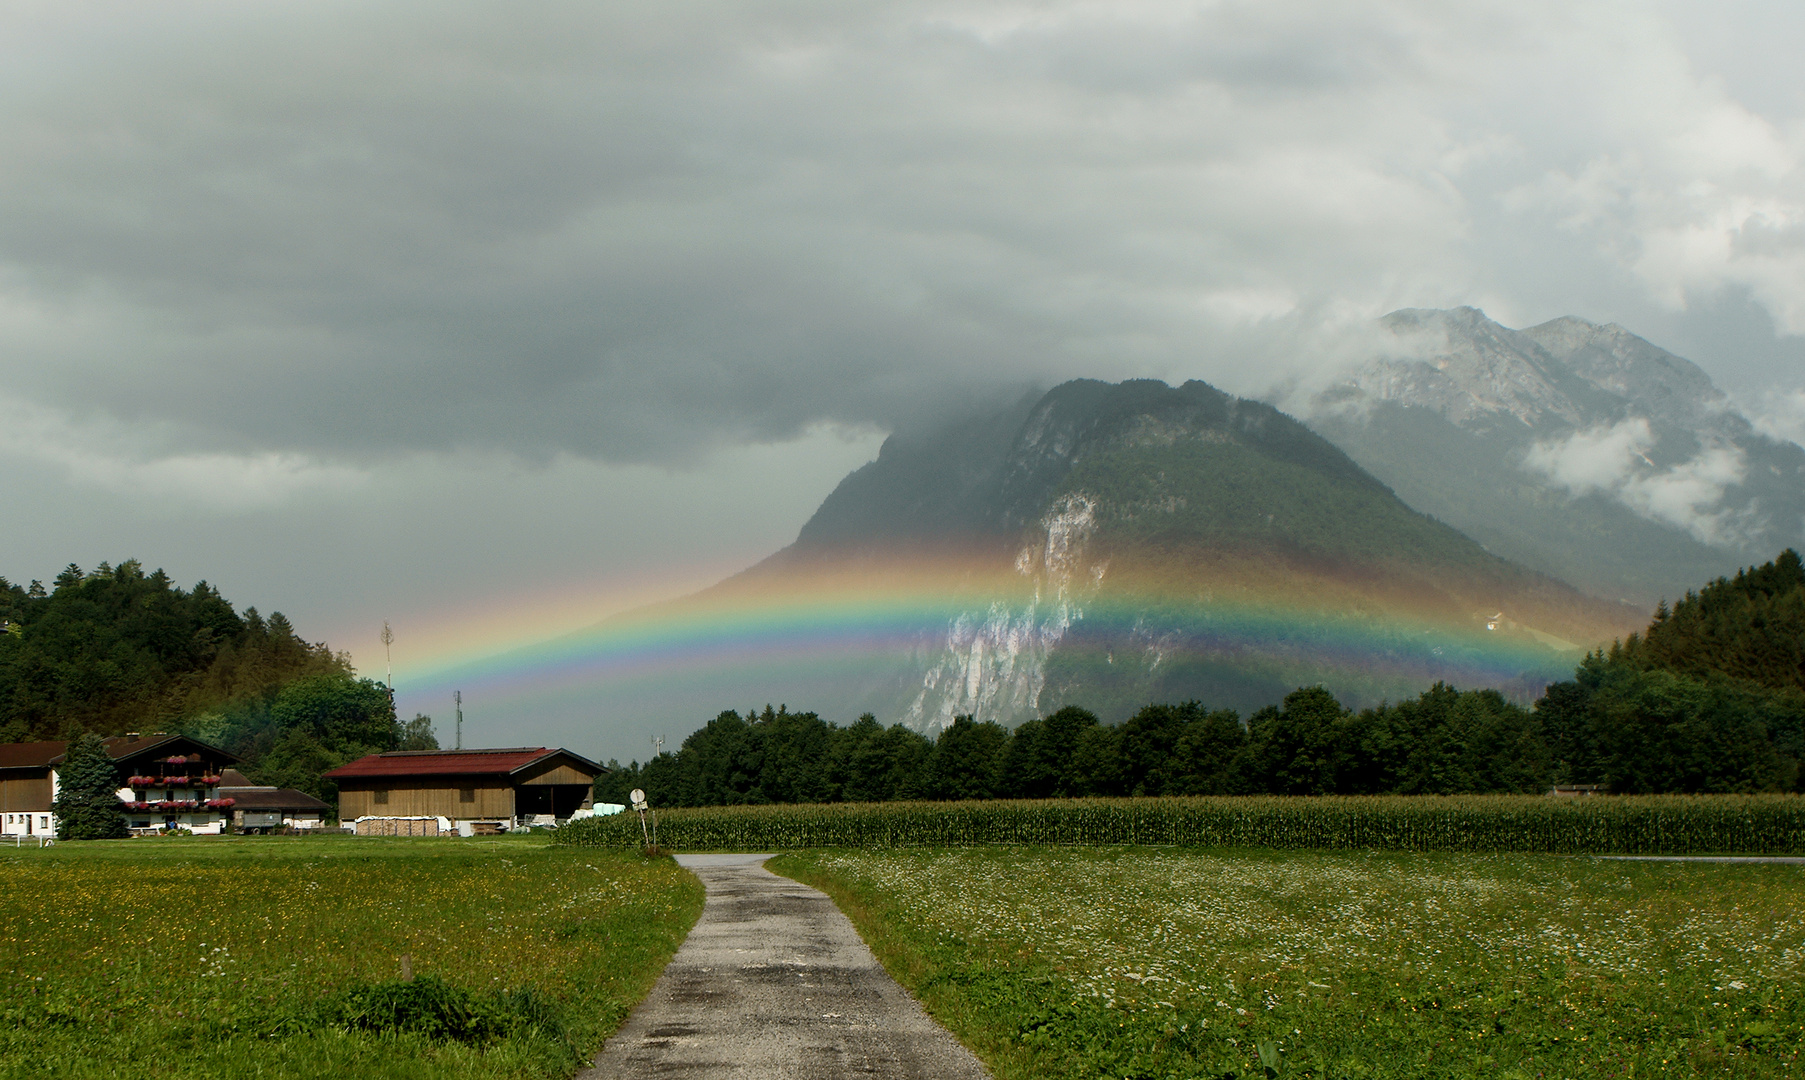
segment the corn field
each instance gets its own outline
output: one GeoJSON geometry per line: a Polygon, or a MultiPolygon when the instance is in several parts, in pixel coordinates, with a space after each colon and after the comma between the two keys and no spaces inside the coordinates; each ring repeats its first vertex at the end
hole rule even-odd
{"type": "MultiPolygon", "coordinates": [[[[828,847],[861,848],[1132,844],[1262,848],[1585,854],[1799,854],[1805,851],[1805,797],[1796,795],[1638,796],[1567,798],[1508,796],[1219,797],[745,806],[664,810],[658,813],[658,843],[675,851],[774,851],[828,847]]],[[[573,822],[556,830],[555,843],[591,847],[637,847],[643,843],[638,815],[628,813],[573,822]]]]}

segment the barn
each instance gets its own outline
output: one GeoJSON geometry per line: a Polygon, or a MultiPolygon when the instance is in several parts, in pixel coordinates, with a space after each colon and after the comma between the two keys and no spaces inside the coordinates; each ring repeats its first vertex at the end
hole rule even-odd
{"type": "Polygon", "coordinates": [[[568,750],[541,747],[383,752],[369,755],[322,774],[339,786],[339,821],[349,823],[362,819],[446,819],[462,833],[560,822],[592,808],[593,784],[605,768],[568,750]]]}

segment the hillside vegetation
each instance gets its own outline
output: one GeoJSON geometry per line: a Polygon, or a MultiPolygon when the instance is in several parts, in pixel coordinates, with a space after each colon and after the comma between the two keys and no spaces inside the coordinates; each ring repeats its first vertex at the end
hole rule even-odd
{"type": "Polygon", "coordinates": [[[1798,790],[1805,753],[1805,571],[1798,553],[1789,549],[1774,561],[1716,581],[1657,613],[1648,630],[1586,657],[1572,680],[1550,686],[1536,707],[1563,772],[1574,782],[1601,782],[1618,791],[1681,790],[1798,790]]]}
{"type": "Polygon", "coordinates": [[[104,563],[90,573],[71,563],[47,591],[37,580],[24,587],[0,580],[0,742],[69,739],[86,732],[104,735],[162,731],[187,733],[245,758],[252,778],[329,797],[334,790],[318,773],[368,752],[433,744],[429,718],[398,725],[389,693],[380,683],[357,677],[346,655],[303,639],[279,611],[264,618],[253,606],[240,612],[205,580],[186,590],[175,586],[161,569],[146,573],[138,561],[131,558],[114,567],[104,563]]]}

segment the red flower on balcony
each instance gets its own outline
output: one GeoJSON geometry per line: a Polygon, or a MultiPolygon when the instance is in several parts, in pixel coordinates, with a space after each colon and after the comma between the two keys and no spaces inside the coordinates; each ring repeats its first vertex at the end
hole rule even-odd
{"type": "Polygon", "coordinates": [[[174,813],[192,812],[200,806],[195,800],[165,800],[152,803],[134,804],[145,808],[153,812],[174,813]]]}

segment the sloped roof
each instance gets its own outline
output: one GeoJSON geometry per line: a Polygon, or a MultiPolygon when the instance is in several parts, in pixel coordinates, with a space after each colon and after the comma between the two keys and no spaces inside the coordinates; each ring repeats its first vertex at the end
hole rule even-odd
{"type": "Polygon", "coordinates": [[[35,742],[0,744],[0,768],[13,768],[48,767],[53,761],[61,758],[68,744],[64,741],[39,741],[35,742]]]}
{"type": "Polygon", "coordinates": [[[293,810],[323,811],[328,808],[328,804],[306,793],[293,789],[265,789],[267,790],[235,791],[230,796],[234,801],[233,810],[238,811],[260,811],[293,810]]]}
{"type": "MultiPolygon", "coordinates": [[[[146,736],[111,736],[102,740],[109,755],[116,761],[131,757],[173,743],[179,743],[198,749],[218,761],[239,761],[237,756],[184,735],[159,733],[146,736]]],[[[68,741],[56,740],[21,743],[0,744],[0,768],[46,768],[61,764],[68,746],[68,741]]]]}
{"type": "Polygon", "coordinates": [[[553,756],[564,756],[598,774],[604,771],[601,766],[567,750],[538,747],[427,751],[396,751],[369,755],[327,772],[322,776],[331,779],[426,776],[508,776],[553,756]]]}

